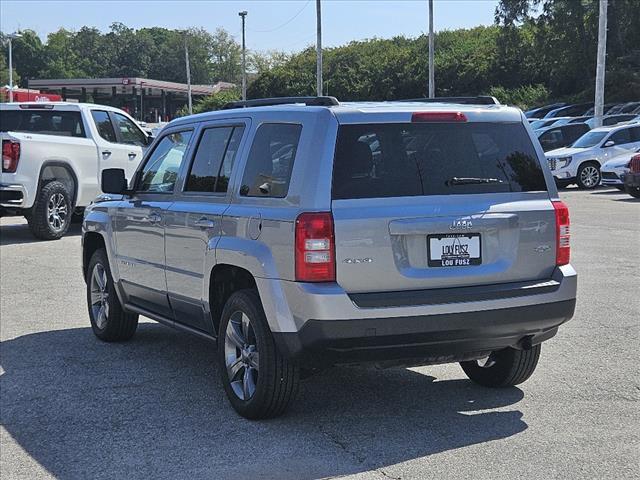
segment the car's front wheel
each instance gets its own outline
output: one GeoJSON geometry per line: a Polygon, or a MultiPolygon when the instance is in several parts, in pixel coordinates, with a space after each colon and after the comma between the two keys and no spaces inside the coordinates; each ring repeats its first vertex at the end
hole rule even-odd
{"type": "Polygon", "coordinates": [[[493,352],[486,359],[461,362],[460,365],[470,380],[483,386],[490,387],[507,387],[517,385],[527,380],[533,373],[537,365],[541,350],[541,345],[536,345],[528,350],[520,350],[509,348],[493,352]]]}
{"type": "Polygon", "coordinates": [[[111,274],[105,249],[98,249],[91,258],[87,271],[87,301],[90,320],[93,332],[100,339],[107,342],[124,341],[130,339],[136,331],[138,323],[138,315],[126,312],[119,301],[111,274]]]}
{"type": "Polygon", "coordinates": [[[601,175],[599,166],[596,163],[592,162],[582,164],[578,169],[576,182],[579,188],[588,190],[596,188],[600,183],[601,179],[601,175]]]}
{"type": "Polygon", "coordinates": [[[253,290],[241,290],[231,295],[223,309],[218,338],[218,355],[221,378],[226,393],[234,409],[242,416],[249,419],[259,419],[275,417],[284,413],[294,398],[298,388],[299,378],[299,368],[281,355],[277,349],[272,336],[257,292],[253,290]]]}

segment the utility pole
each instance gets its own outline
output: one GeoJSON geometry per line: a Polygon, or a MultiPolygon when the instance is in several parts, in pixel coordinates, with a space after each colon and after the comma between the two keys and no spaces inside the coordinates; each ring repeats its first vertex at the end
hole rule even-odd
{"type": "Polygon", "coordinates": [[[434,40],[433,17],[433,0],[429,0],[428,4],[429,6],[429,27],[428,42],[429,48],[428,83],[428,98],[435,98],[435,86],[434,63],[434,40]]]}
{"type": "Polygon", "coordinates": [[[18,33],[14,33],[7,35],[8,39],[9,55],[8,62],[9,60],[9,102],[13,102],[13,72],[12,49],[12,40],[21,37],[22,35],[18,33]]]}
{"type": "Polygon", "coordinates": [[[317,40],[316,44],[317,52],[317,96],[322,96],[323,79],[322,78],[323,61],[322,54],[322,37],[321,14],[321,0],[316,0],[317,26],[317,40]]]}
{"type": "Polygon", "coordinates": [[[190,116],[193,112],[192,107],[192,97],[191,84],[190,65],[188,48],[187,41],[187,36],[185,31],[184,43],[185,53],[186,77],[187,75],[188,99],[188,112],[190,116]]]}
{"type": "Polygon", "coordinates": [[[598,36],[597,59],[596,75],[595,94],[595,109],[594,113],[596,126],[602,126],[602,122],[604,103],[605,71],[606,57],[607,23],[607,14],[608,0],[600,0],[599,5],[599,21],[598,36]]]}
{"type": "Polygon", "coordinates": [[[247,88],[246,67],[246,55],[245,32],[245,19],[248,13],[247,11],[240,11],[239,15],[242,19],[242,100],[246,101],[247,97],[246,92],[247,88]]]}

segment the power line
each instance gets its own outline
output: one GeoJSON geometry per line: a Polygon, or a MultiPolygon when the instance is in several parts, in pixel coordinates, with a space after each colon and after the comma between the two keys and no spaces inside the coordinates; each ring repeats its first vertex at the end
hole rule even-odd
{"type": "Polygon", "coordinates": [[[292,17],[282,24],[272,29],[263,30],[259,30],[247,29],[248,30],[255,33],[267,33],[275,31],[287,25],[297,18],[311,2],[311,0],[308,0],[298,12],[292,17]]]}

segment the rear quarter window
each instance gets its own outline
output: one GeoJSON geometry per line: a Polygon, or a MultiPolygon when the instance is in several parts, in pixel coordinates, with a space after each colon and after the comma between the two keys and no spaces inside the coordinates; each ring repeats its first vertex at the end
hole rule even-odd
{"type": "Polygon", "coordinates": [[[341,199],[512,192],[547,191],[542,169],[533,145],[524,127],[519,123],[489,123],[471,122],[462,124],[445,123],[369,124],[344,125],[339,127],[334,163],[333,180],[333,199],[341,199]]]}

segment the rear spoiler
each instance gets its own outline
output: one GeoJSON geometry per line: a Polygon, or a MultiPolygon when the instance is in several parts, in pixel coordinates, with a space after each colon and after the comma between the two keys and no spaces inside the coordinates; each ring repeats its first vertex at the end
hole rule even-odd
{"type": "Polygon", "coordinates": [[[397,101],[404,102],[431,103],[453,103],[458,104],[481,105],[500,105],[500,103],[494,96],[477,96],[473,97],[446,97],[424,98],[420,98],[399,100],[397,101]]]}

